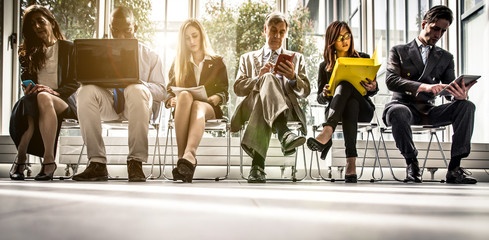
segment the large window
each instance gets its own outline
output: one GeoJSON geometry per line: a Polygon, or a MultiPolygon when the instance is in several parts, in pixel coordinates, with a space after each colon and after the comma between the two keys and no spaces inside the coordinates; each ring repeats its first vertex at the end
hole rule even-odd
{"type": "Polygon", "coordinates": [[[488,79],[489,75],[489,71],[487,67],[489,50],[488,43],[482,39],[487,39],[489,34],[486,28],[484,31],[484,27],[488,24],[488,17],[487,8],[482,1],[466,1],[463,7],[464,12],[462,16],[462,63],[461,74],[467,74],[482,75],[481,80],[470,90],[469,95],[470,99],[477,106],[475,126],[475,130],[472,140],[474,142],[480,142],[489,143],[489,131],[486,126],[489,118],[489,113],[484,108],[489,100],[489,96],[487,92],[489,85],[488,79]]]}

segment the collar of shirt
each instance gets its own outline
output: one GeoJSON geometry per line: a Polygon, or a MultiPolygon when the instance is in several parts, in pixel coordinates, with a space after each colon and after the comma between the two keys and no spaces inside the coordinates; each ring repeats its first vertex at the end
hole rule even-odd
{"type": "Polygon", "coordinates": [[[206,60],[211,60],[211,57],[209,55],[205,55],[203,61],[197,64],[196,64],[193,58],[193,56],[194,55],[190,54],[190,61],[195,67],[202,68],[203,64],[205,61],[206,60]]]}
{"type": "MultiPolygon", "coordinates": [[[[269,58],[270,58],[272,50],[270,49],[268,45],[265,45],[263,49],[263,64],[267,63],[269,58]]],[[[276,52],[280,55],[282,52],[282,47],[280,48],[274,51],[276,52]]]]}
{"type": "Polygon", "coordinates": [[[418,39],[420,38],[416,37],[415,40],[417,44],[419,50],[421,46],[422,47],[429,47],[428,51],[431,50],[432,46],[430,45],[426,45],[428,46],[423,45],[423,43],[418,39]]]}
{"type": "Polygon", "coordinates": [[[191,62],[193,66],[195,79],[196,81],[196,85],[199,86],[200,82],[200,77],[203,67],[204,62],[207,60],[211,60],[211,58],[209,55],[205,55],[203,60],[198,64],[196,64],[193,58],[193,56],[191,53],[190,58],[190,62],[191,62]]]}

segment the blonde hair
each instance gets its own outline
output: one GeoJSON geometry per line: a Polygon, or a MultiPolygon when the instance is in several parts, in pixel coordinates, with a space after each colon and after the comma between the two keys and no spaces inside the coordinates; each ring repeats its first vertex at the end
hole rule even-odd
{"type": "Polygon", "coordinates": [[[196,19],[187,19],[181,26],[179,32],[179,37],[177,49],[177,54],[174,62],[174,74],[176,82],[176,86],[180,87],[184,87],[184,82],[189,72],[188,62],[190,61],[190,52],[187,48],[185,41],[185,32],[187,28],[191,26],[196,28],[199,32],[201,37],[201,45],[203,49],[205,55],[214,56],[215,54],[212,48],[209,40],[205,30],[202,24],[196,19]]]}

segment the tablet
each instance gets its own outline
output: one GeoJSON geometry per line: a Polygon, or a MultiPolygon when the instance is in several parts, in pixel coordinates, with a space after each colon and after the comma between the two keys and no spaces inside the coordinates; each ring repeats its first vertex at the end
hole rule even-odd
{"type": "Polygon", "coordinates": [[[460,84],[463,79],[464,81],[466,86],[470,85],[470,84],[480,78],[482,76],[474,75],[460,75],[458,78],[453,81],[446,87],[441,91],[438,94],[438,95],[443,96],[452,96],[452,95],[447,89],[449,86],[455,82],[455,83],[460,84]]]}

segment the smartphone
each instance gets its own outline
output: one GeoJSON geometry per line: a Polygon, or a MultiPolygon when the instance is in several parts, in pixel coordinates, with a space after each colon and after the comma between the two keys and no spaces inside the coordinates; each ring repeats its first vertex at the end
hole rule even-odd
{"type": "Polygon", "coordinates": [[[24,80],[23,82],[22,80],[22,84],[26,87],[29,86],[30,83],[32,88],[33,87],[36,85],[32,80],[24,80]]]}
{"type": "Polygon", "coordinates": [[[293,55],[284,54],[280,54],[275,65],[275,66],[279,66],[280,64],[280,63],[284,62],[285,64],[286,60],[287,60],[291,62],[292,62],[295,55],[295,53],[291,54],[293,55]]]}

